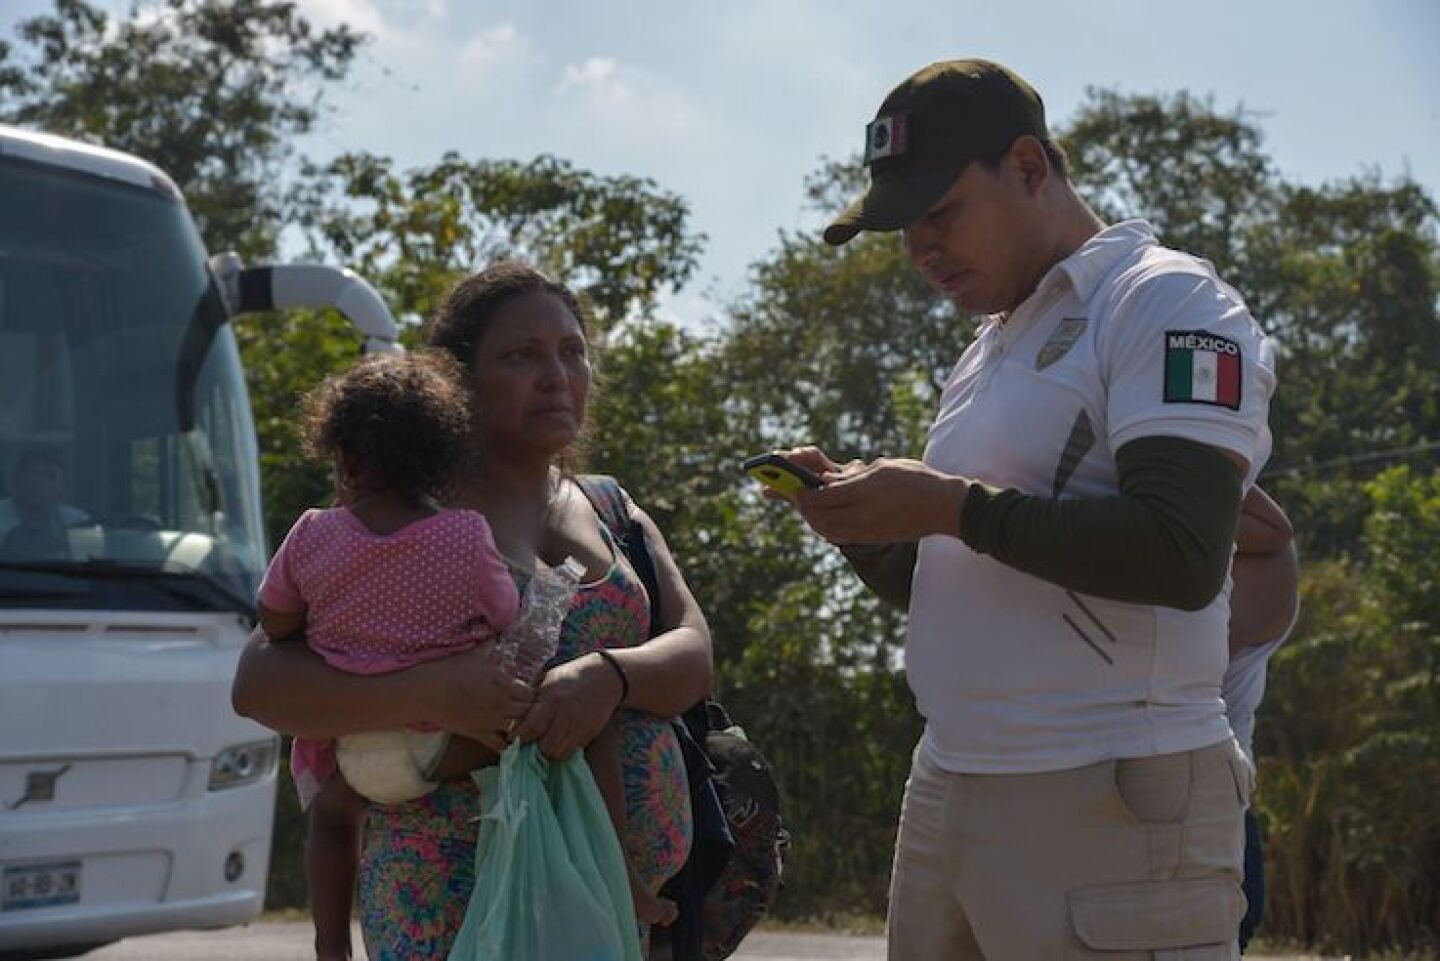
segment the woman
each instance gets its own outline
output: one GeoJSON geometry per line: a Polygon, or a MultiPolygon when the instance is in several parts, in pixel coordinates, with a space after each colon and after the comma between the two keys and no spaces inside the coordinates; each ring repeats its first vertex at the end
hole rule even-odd
{"type": "Polygon", "coordinates": [[[479,798],[465,772],[494,758],[510,738],[537,742],[546,755],[559,759],[595,740],[617,709],[626,709],[623,762],[628,819],[626,850],[654,887],[682,866],[692,833],[683,762],[668,719],[690,707],[710,690],[712,667],[709,628],[655,525],[641,510],[634,512],[655,551],[663,622],[649,640],[648,605],[643,588],[589,502],[562,469],[583,431],[592,379],[584,312],[568,290],[523,265],[502,262],[463,281],[451,292],[430,327],[430,344],[453,355],[470,377],[476,412],[475,463],[451,498],[451,505],[481,511],[520,584],[542,563],[552,566],[573,555],[587,567],[584,584],[562,627],[561,653],[572,658],[551,669],[534,690],[505,677],[489,647],[389,675],[363,678],[333,671],[300,644],[274,644],[255,635],[240,660],[233,696],[236,711],[292,735],[322,738],[426,722],[463,736],[440,770],[446,783],[426,797],[401,805],[373,807],[367,822],[360,880],[362,927],[372,961],[444,958],[461,924],[472,885],[479,798]]]}

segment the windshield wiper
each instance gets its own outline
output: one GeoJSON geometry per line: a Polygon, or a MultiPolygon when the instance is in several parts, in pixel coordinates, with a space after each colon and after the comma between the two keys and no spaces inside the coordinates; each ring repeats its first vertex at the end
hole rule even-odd
{"type": "MultiPolygon", "coordinates": [[[[72,578],[146,583],[200,610],[233,610],[253,622],[257,621],[258,613],[254,602],[236,592],[213,576],[191,568],[168,564],[118,562],[110,559],[93,559],[86,561],[63,560],[0,561],[0,570],[11,570],[56,575],[72,578]]],[[[48,594],[34,594],[27,592],[27,596],[71,596],[56,591],[48,594]]]]}
{"type": "Polygon", "coordinates": [[[0,600],[37,600],[82,597],[94,592],[86,585],[78,584],[64,572],[51,571],[44,563],[37,565],[27,562],[0,561],[0,571],[12,571],[24,576],[16,579],[7,578],[0,585],[0,600]]]}

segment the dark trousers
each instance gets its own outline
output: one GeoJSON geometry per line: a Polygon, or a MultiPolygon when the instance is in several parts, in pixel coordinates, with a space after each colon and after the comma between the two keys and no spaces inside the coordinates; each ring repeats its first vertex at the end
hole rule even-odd
{"type": "Polygon", "coordinates": [[[1243,865],[1244,873],[1242,888],[1247,900],[1247,910],[1241,921],[1239,933],[1240,948],[1243,952],[1251,939],[1262,918],[1265,892],[1264,859],[1262,840],[1257,819],[1252,809],[1247,809],[1244,816],[1245,844],[1243,865]]]}

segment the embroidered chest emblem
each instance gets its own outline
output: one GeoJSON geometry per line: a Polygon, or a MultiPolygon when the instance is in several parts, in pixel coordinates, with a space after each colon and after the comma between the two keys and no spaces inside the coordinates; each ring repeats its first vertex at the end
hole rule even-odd
{"type": "Polygon", "coordinates": [[[1036,355],[1036,370],[1042,371],[1063,357],[1073,347],[1088,326],[1088,317],[1064,317],[1059,323],[1036,355]]]}

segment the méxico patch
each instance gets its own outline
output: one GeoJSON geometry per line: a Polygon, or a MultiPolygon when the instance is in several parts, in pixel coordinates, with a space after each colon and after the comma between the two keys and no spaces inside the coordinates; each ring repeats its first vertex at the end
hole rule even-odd
{"type": "Polygon", "coordinates": [[[1237,342],[1203,331],[1166,331],[1165,336],[1165,361],[1164,402],[1203,403],[1239,410],[1241,399],[1242,352],[1237,342]]]}

